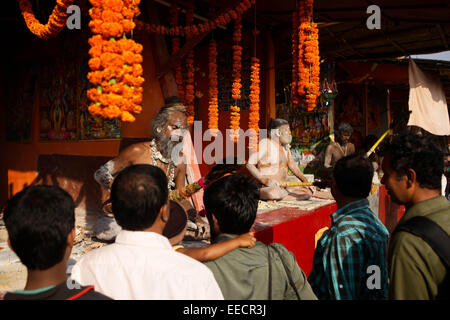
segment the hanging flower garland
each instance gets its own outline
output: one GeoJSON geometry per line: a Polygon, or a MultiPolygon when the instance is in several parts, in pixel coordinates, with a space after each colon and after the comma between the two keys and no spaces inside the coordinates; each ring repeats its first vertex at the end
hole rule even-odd
{"type": "Polygon", "coordinates": [[[313,8],[313,0],[300,1],[299,12],[300,21],[299,32],[298,57],[298,73],[299,80],[297,86],[297,91],[300,96],[305,96],[305,100],[308,111],[312,111],[316,106],[316,101],[320,94],[320,61],[319,50],[318,31],[317,24],[312,22],[313,8]]]}
{"type": "Polygon", "coordinates": [[[259,121],[260,119],[259,109],[260,97],[260,77],[259,79],[260,64],[259,59],[254,56],[251,60],[251,72],[250,79],[251,77],[250,92],[249,96],[250,100],[249,128],[255,130],[255,135],[251,134],[249,142],[249,148],[252,152],[256,152],[258,148],[259,121]]]}
{"type": "Polygon", "coordinates": [[[209,32],[219,27],[227,25],[232,19],[236,19],[237,15],[241,15],[248,10],[251,6],[255,4],[256,0],[243,0],[233,9],[229,10],[225,13],[212,20],[199,24],[195,25],[177,26],[173,26],[167,27],[159,25],[148,24],[141,21],[136,21],[137,29],[139,30],[143,30],[149,33],[155,33],[161,35],[179,36],[198,35],[205,32],[209,32]]]}
{"type": "MultiPolygon", "coordinates": [[[[235,12],[232,10],[233,19],[235,19],[235,26],[233,36],[233,40],[235,44],[232,46],[233,50],[233,60],[232,75],[233,79],[232,90],[232,99],[236,101],[236,102],[241,99],[241,90],[242,86],[241,81],[242,57],[242,48],[239,44],[242,38],[242,30],[241,15],[234,17],[235,12]]],[[[231,111],[230,122],[230,126],[231,132],[230,137],[236,142],[239,136],[240,120],[240,109],[236,104],[230,107],[231,111]]]]}
{"type": "Polygon", "coordinates": [[[135,25],[132,19],[140,13],[138,6],[141,0],[90,0],[93,7],[88,11],[91,17],[89,25],[94,35],[88,40],[91,47],[89,51],[90,56],[89,65],[91,70],[88,74],[88,79],[95,87],[87,91],[88,98],[93,102],[88,108],[89,112],[94,116],[98,116],[109,119],[119,119],[124,122],[132,122],[136,119],[133,114],[139,114],[142,109],[141,105],[143,89],[142,85],[144,81],[142,77],[143,70],[141,65],[142,61],[141,54],[143,47],[131,39],[126,39],[126,34],[132,31],[135,25]]]}
{"type": "MultiPolygon", "coordinates": [[[[178,62],[175,67],[175,77],[177,85],[179,95],[180,99],[184,102],[185,97],[184,96],[184,87],[182,71],[182,66],[180,62],[178,62]]],[[[178,23],[178,8],[175,0],[173,2],[170,9],[170,23],[171,27],[175,27],[178,23]]],[[[175,55],[180,49],[180,38],[178,37],[173,37],[172,40],[172,55],[175,55]]]]}
{"type": "Polygon", "coordinates": [[[212,131],[212,135],[216,136],[218,129],[218,91],[217,68],[217,48],[216,41],[212,39],[209,46],[209,75],[208,73],[209,81],[209,111],[208,128],[212,131]]]}
{"type": "MultiPolygon", "coordinates": [[[[188,54],[186,60],[186,70],[187,76],[186,83],[185,96],[186,112],[187,120],[189,125],[193,124],[195,114],[194,110],[195,90],[195,81],[194,54],[194,50],[191,50],[188,54]]],[[[192,4],[188,9],[186,13],[186,23],[189,27],[194,20],[194,12],[192,4]]],[[[186,39],[189,39],[193,36],[189,35],[186,39]]]]}
{"type": "Polygon", "coordinates": [[[74,0],[62,0],[56,1],[56,4],[48,20],[47,24],[43,25],[39,21],[34,15],[32,5],[29,0],[19,0],[19,5],[23,16],[27,26],[30,31],[37,36],[42,39],[49,39],[54,37],[64,28],[68,16],[67,12],[67,8],[73,4],[74,0]]]}

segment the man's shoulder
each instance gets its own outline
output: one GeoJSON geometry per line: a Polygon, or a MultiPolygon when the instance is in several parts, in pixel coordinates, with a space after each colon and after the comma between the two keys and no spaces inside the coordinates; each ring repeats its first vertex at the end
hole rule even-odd
{"type": "Polygon", "coordinates": [[[291,253],[284,245],[280,243],[274,243],[276,242],[272,243],[268,246],[283,254],[287,254],[291,253]]]}
{"type": "MultiPolygon", "coordinates": [[[[427,250],[431,248],[422,238],[409,232],[405,230],[399,230],[399,225],[394,231],[393,235],[391,237],[392,247],[398,250],[404,249],[403,250],[412,248],[417,251],[427,250]]],[[[442,229],[450,236],[450,202],[448,206],[443,206],[438,210],[429,214],[423,216],[436,224],[442,229]]]]}
{"type": "Polygon", "coordinates": [[[77,300],[113,300],[113,299],[97,291],[95,291],[95,289],[92,285],[92,290],[91,287],[83,287],[78,290],[72,293],[75,293],[72,297],[77,300]]]}
{"type": "Polygon", "coordinates": [[[450,237],[450,203],[449,201],[449,205],[445,207],[438,211],[426,216],[428,218],[434,222],[441,227],[450,237]]]}
{"type": "Polygon", "coordinates": [[[96,248],[89,251],[82,255],[75,265],[75,266],[86,265],[90,264],[92,263],[96,265],[97,261],[101,261],[106,257],[104,256],[111,255],[115,250],[115,245],[116,244],[112,243],[99,248],[96,248]]]}
{"type": "Polygon", "coordinates": [[[327,146],[326,150],[333,151],[331,150],[337,149],[337,144],[336,142],[332,142],[327,146]]]}
{"type": "Polygon", "coordinates": [[[296,259],[294,254],[286,248],[283,244],[279,243],[272,243],[268,246],[273,250],[271,250],[271,254],[273,254],[272,259],[272,260],[276,260],[280,259],[281,262],[291,269],[295,267],[297,264],[296,259]]]}
{"type": "Polygon", "coordinates": [[[354,211],[350,214],[345,215],[341,217],[336,225],[333,225],[331,229],[335,231],[330,234],[340,241],[344,240],[349,241],[354,244],[367,240],[374,241],[381,241],[386,242],[389,238],[389,232],[382,222],[380,221],[370,209],[362,209],[354,211]]]}
{"type": "Polygon", "coordinates": [[[128,146],[124,149],[121,151],[119,155],[123,155],[128,154],[132,155],[133,154],[140,154],[149,149],[149,141],[143,141],[145,142],[140,142],[132,144],[128,146]]]}
{"type": "Polygon", "coordinates": [[[266,261],[267,253],[267,245],[261,242],[257,241],[255,245],[251,248],[247,248],[241,247],[237,248],[214,260],[209,261],[202,263],[209,267],[215,265],[220,265],[224,263],[231,263],[237,265],[241,263],[245,263],[251,260],[253,264],[258,264],[262,257],[264,257],[264,261],[266,261]]]}

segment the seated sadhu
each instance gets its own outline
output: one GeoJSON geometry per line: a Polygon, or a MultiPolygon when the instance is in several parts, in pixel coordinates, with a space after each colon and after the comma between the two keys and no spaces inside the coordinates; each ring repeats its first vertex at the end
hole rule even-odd
{"type": "Polygon", "coordinates": [[[248,159],[247,168],[252,175],[264,185],[260,190],[260,200],[305,200],[310,198],[314,190],[310,187],[297,186],[299,187],[283,187],[283,185],[288,179],[288,168],[302,182],[308,182],[298,167],[293,158],[290,149],[290,145],[292,137],[288,121],[281,119],[271,119],[268,128],[268,138],[262,139],[259,144],[259,149],[257,153],[252,153],[248,159]]]}

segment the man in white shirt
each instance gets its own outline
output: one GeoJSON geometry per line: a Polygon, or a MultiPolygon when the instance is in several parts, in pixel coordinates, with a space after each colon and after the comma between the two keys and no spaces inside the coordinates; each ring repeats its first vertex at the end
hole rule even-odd
{"type": "Polygon", "coordinates": [[[72,279],[82,284],[95,285],[96,290],[115,299],[206,300],[220,300],[224,297],[211,271],[201,263],[187,256],[173,250],[167,238],[162,235],[165,226],[169,218],[167,178],[163,171],[159,167],[143,164],[130,166],[119,173],[113,183],[111,191],[112,208],[117,222],[122,228],[116,238],[115,243],[89,252],[79,260],[72,270],[72,279]]]}

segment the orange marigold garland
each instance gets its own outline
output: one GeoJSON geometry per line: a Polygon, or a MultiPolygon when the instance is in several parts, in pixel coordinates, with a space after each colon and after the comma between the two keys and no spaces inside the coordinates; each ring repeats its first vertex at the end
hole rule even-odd
{"type": "MultiPolygon", "coordinates": [[[[239,44],[242,38],[242,26],[241,19],[240,15],[235,18],[234,15],[235,13],[232,9],[230,13],[235,21],[235,27],[233,35],[233,40],[235,44],[233,46],[233,67],[232,74],[233,78],[232,91],[232,97],[236,102],[241,99],[241,90],[242,86],[241,81],[242,57],[242,48],[239,44]]],[[[231,132],[230,137],[236,142],[239,136],[240,120],[240,109],[236,104],[230,107],[231,110],[230,125],[231,132]]]]}
{"type": "Polygon", "coordinates": [[[64,27],[66,23],[68,15],[67,12],[67,8],[73,4],[74,0],[58,0],[49,18],[47,23],[44,25],[40,23],[38,19],[34,16],[32,5],[29,0],[19,0],[19,5],[23,16],[27,26],[30,31],[37,36],[42,39],[49,39],[56,36],[64,27]]]}
{"type": "Polygon", "coordinates": [[[251,60],[251,72],[250,79],[251,77],[250,92],[250,96],[249,94],[250,102],[249,127],[249,129],[253,129],[255,131],[255,135],[251,134],[249,142],[249,148],[252,152],[256,152],[258,148],[259,121],[260,119],[259,111],[260,93],[260,80],[259,76],[260,66],[259,59],[254,56],[251,60]]]}
{"type": "Polygon", "coordinates": [[[208,127],[212,132],[213,136],[216,136],[218,129],[218,95],[217,60],[217,48],[216,41],[212,39],[209,46],[209,75],[208,73],[209,81],[209,112],[208,127]]]}
{"type": "MultiPolygon", "coordinates": [[[[194,56],[194,52],[192,49],[187,56],[186,61],[186,70],[187,76],[186,83],[185,96],[186,112],[187,120],[189,125],[193,124],[195,114],[194,110],[195,90],[195,79],[194,56]]],[[[186,13],[186,23],[189,27],[191,25],[194,19],[194,13],[193,9],[192,4],[186,13]]],[[[186,39],[190,39],[193,36],[189,35],[186,39]]]]}
{"type": "Polygon", "coordinates": [[[195,36],[200,34],[204,32],[209,32],[216,29],[218,27],[227,25],[232,19],[236,19],[238,15],[241,15],[248,10],[251,6],[255,4],[256,0],[243,0],[233,9],[228,10],[227,12],[210,21],[195,25],[188,25],[183,27],[179,26],[170,26],[169,28],[164,26],[148,24],[141,21],[136,22],[137,26],[137,29],[145,30],[146,32],[159,34],[159,35],[182,36],[194,35],[195,36]]]}
{"type": "Polygon", "coordinates": [[[89,11],[91,18],[89,25],[94,35],[88,40],[91,47],[89,51],[90,56],[89,65],[92,71],[88,73],[88,79],[95,87],[87,91],[88,98],[93,102],[88,108],[89,112],[94,116],[98,116],[109,119],[119,119],[124,122],[132,122],[136,119],[133,114],[137,114],[141,112],[142,95],[143,91],[142,85],[144,81],[141,54],[143,47],[131,39],[126,39],[125,35],[134,29],[135,25],[132,19],[140,13],[138,6],[141,0],[89,0],[93,6],[89,11]]]}
{"type": "Polygon", "coordinates": [[[299,11],[300,23],[298,31],[299,38],[298,51],[298,63],[297,67],[299,80],[297,84],[297,91],[300,96],[305,96],[306,107],[308,111],[312,111],[315,108],[317,99],[320,94],[320,61],[319,50],[318,31],[317,24],[312,22],[313,8],[313,0],[300,1],[299,11]]]}

